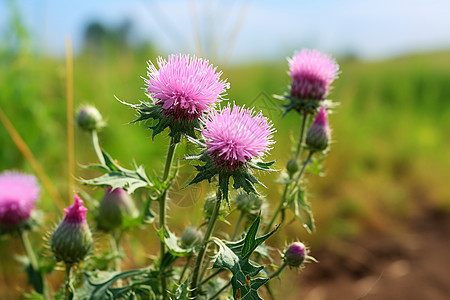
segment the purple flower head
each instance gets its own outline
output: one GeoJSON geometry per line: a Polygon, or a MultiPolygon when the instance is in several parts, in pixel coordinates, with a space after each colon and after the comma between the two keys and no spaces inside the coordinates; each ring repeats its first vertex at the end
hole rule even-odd
{"type": "Polygon", "coordinates": [[[270,145],[273,144],[272,138],[274,130],[271,123],[260,112],[255,115],[252,109],[248,109],[242,108],[236,105],[233,108],[229,105],[221,111],[213,111],[205,121],[206,128],[201,132],[206,139],[207,152],[215,159],[217,165],[229,170],[233,170],[240,167],[246,162],[255,157],[261,156],[270,149],[270,145]]]}
{"type": "Polygon", "coordinates": [[[68,223],[75,223],[79,224],[82,223],[86,223],[86,215],[88,210],[87,208],[83,206],[83,200],[81,200],[77,194],[74,194],[74,203],[67,208],[64,209],[65,214],[66,214],[64,219],[63,222],[68,223]]]}
{"type": "Polygon", "coordinates": [[[307,250],[304,244],[300,242],[295,242],[289,246],[285,251],[284,255],[284,259],[287,264],[288,265],[292,267],[299,267],[303,263],[307,256],[307,250]]]}
{"type": "Polygon", "coordinates": [[[35,176],[13,171],[6,171],[0,174],[0,224],[13,226],[17,225],[21,222],[27,220],[30,216],[33,209],[34,209],[34,205],[38,198],[40,189],[35,176]]]}
{"type": "Polygon", "coordinates": [[[148,86],[147,90],[151,96],[157,99],[156,105],[161,105],[164,115],[171,116],[177,120],[191,120],[197,118],[220,98],[229,85],[225,80],[220,80],[221,72],[216,72],[217,67],[210,65],[208,60],[179,54],[180,55],[170,55],[167,61],[160,57],[157,59],[158,70],[155,65],[149,62],[148,73],[149,78],[146,82],[148,86]]]}
{"type": "Polygon", "coordinates": [[[324,100],[328,93],[330,84],[337,78],[339,67],[335,60],[330,57],[315,50],[304,49],[300,52],[295,54],[292,58],[288,58],[289,66],[289,70],[288,74],[292,77],[291,96],[301,99],[324,100]]]}
{"type": "Polygon", "coordinates": [[[325,150],[328,146],[330,139],[331,135],[331,131],[328,124],[327,114],[326,107],[322,106],[316,116],[312,125],[308,131],[306,138],[306,143],[311,150],[316,151],[321,151],[325,150]]]}

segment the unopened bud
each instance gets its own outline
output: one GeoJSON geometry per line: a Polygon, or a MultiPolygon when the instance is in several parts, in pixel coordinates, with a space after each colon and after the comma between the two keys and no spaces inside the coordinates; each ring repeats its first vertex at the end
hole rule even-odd
{"type": "Polygon", "coordinates": [[[202,232],[198,230],[197,229],[197,228],[193,226],[189,226],[182,232],[181,239],[182,246],[186,248],[196,245],[200,244],[202,240],[203,236],[202,232]]]}
{"type": "Polygon", "coordinates": [[[104,123],[102,117],[100,113],[95,107],[88,105],[80,108],[78,112],[76,117],[76,121],[79,127],[83,130],[88,131],[97,130],[101,129],[104,125],[104,123]]]}
{"type": "Polygon", "coordinates": [[[121,188],[117,188],[113,190],[110,186],[105,189],[105,194],[101,202],[99,207],[97,219],[99,228],[106,231],[111,231],[121,226],[123,222],[124,217],[136,217],[138,213],[132,198],[126,191],[121,188]]]}
{"type": "Polygon", "coordinates": [[[239,210],[251,213],[260,209],[263,203],[263,201],[261,197],[252,193],[245,193],[241,192],[236,195],[235,201],[236,205],[239,210]]]}
{"type": "Polygon", "coordinates": [[[92,235],[86,220],[87,208],[83,207],[83,202],[75,193],[74,204],[65,209],[64,210],[66,214],[63,220],[55,230],[51,237],[51,249],[54,254],[57,261],[63,261],[66,263],[76,263],[84,259],[92,247],[92,235]]]}
{"type": "Polygon", "coordinates": [[[313,151],[321,151],[325,150],[328,146],[330,140],[331,132],[328,124],[326,108],[325,106],[322,106],[316,116],[312,125],[307,133],[306,140],[306,145],[313,151]]]}
{"type": "Polygon", "coordinates": [[[299,242],[295,242],[289,246],[288,247],[285,251],[284,256],[283,258],[287,265],[291,267],[300,267],[304,261],[307,255],[307,251],[305,246],[303,243],[299,242]]]}
{"type": "Polygon", "coordinates": [[[292,178],[295,173],[299,170],[299,165],[296,159],[291,159],[287,162],[286,167],[287,171],[290,177],[292,178]]]}

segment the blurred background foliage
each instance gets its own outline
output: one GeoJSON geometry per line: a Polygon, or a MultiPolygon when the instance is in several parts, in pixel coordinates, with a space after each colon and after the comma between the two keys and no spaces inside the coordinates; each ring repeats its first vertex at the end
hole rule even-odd
{"type": "MultiPolygon", "coordinates": [[[[360,61],[355,56],[337,57],[342,72],[329,97],[341,103],[330,117],[334,141],[330,153],[324,161],[325,177],[309,174],[309,193],[317,223],[317,232],[311,235],[301,228],[299,222],[292,223],[276,237],[281,244],[299,237],[313,247],[313,251],[331,240],[357,237],[370,232],[390,233],[402,230],[406,221],[430,211],[450,214],[450,190],[448,186],[450,163],[450,51],[412,55],[380,61],[360,61]]],[[[95,104],[109,124],[100,133],[101,146],[126,167],[131,167],[133,159],[150,173],[161,170],[168,139],[159,135],[153,142],[144,126],[126,124],[135,118],[134,112],[117,101],[114,96],[131,104],[146,99],[143,89],[148,59],[155,62],[158,55],[163,55],[150,43],[132,44],[129,39],[130,23],[125,22],[116,27],[109,27],[101,23],[94,22],[86,26],[82,49],[74,57],[74,89],[75,109],[83,104],[95,104]]],[[[0,43],[0,106],[40,163],[62,196],[67,195],[68,181],[66,121],[65,59],[31,51],[29,34],[21,19],[18,10],[11,13],[10,29],[2,38],[5,42],[0,43]]],[[[281,56],[278,61],[225,66],[213,60],[231,84],[227,98],[240,105],[247,104],[261,110],[272,119],[276,130],[274,148],[269,158],[277,160],[277,168],[282,169],[289,158],[288,147],[298,134],[299,116],[292,113],[283,118],[277,108],[279,104],[271,95],[285,92],[289,83],[286,60],[281,56]]],[[[207,193],[206,186],[182,188],[195,171],[183,161],[179,162],[184,165],[178,186],[173,190],[169,224],[179,232],[192,221],[184,218],[188,212],[193,217],[192,222],[198,222],[201,216],[202,198],[207,193]]],[[[15,145],[4,127],[0,125],[0,170],[17,169],[32,173],[32,169],[15,145]]],[[[94,173],[86,171],[80,166],[97,161],[87,136],[82,132],[75,130],[76,177],[90,177],[94,173]]],[[[277,173],[259,174],[267,187],[259,189],[273,207],[279,198],[281,185],[276,185],[277,173]]],[[[42,231],[49,230],[61,215],[52,201],[47,191],[43,190],[39,208],[48,214],[42,231]]],[[[129,240],[130,248],[136,257],[125,261],[130,264],[142,263],[150,251],[141,249],[136,240],[129,240]]],[[[150,248],[157,246],[156,237],[146,231],[135,234],[150,248]]],[[[16,244],[6,247],[7,241],[1,241],[1,253],[5,256],[16,244]]],[[[102,192],[79,187],[99,198],[102,192]]],[[[1,259],[2,268],[9,269],[7,261],[1,259]]],[[[66,205],[72,200],[64,198],[66,205]]],[[[232,214],[230,221],[238,217],[232,214]]]]}

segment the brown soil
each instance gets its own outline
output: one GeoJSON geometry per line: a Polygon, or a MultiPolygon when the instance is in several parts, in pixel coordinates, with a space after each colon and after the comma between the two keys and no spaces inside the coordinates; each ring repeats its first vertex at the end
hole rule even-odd
{"type": "Polygon", "coordinates": [[[317,264],[309,264],[305,270],[298,276],[298,285],[291,287],[284,287],[281,280],[279,288],[283,289],[288,288],[293,292],[280,291],[282,295],[290,295],[283,300],[299,299],[306,300],[372,299],[445,300],[450,299],[450,219],[448,215],[432,212],[425,217],[411,222],[403,234],[397,236],[393,234],[370,236],[353,241],[335,241],[313,255],[321,262],[317,264]]]}

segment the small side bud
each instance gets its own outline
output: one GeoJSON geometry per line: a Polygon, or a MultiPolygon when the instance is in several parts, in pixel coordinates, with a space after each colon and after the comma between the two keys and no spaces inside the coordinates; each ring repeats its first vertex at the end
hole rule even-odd
{"type": "Polygon", "coordinates": [[[74,200],[75,200],[73,204],[64,210],[66,215],[62,222],[59,225],[51,236],[51,249],[54,254],[57,261],[63,261],[66,263],[77,263],[83,260],[89,252],[92,246],[93,241],[91,232],[87,223],[86,218],[87,208],[83,207],[83,202],[75,193],[74,200]]]}
{"type": "Polygon", "coordinates": [[[98,212],[97,220],[99,229],[107,231],[111,231],[121,226],[123,222],[124,217],[136,217],[138,213],[132,198],[126,191],[121,188],[117,188],[113,190],[110,186],[105,189],[105,194],[100,204],[98,212]]]}
{"type": "Polygon", "coordinates": [[[88,105],[81,107],[78,111],[76,118],[77,125],[83,130],[88,131],[97,130],[97,131],[101,129],[105,125],[101,115],[99,111],[94,107],[89,105],[88,105]]]}
{"type": "Polygon", "coordinates": [[[286,169],[288,173],[290,178],[292,178],[295,173],[298,172],[299,169],[299,165],[296,159],[291,159],[287,162],[286,167],[286,169]]]}
{"type": "Polygon", "coordinates": [[[325,106],[322,106],[316,116],[312,125],[307,133],[306,140],[306,145],[313,151],[323,151],[328,147],[331,135],[331,132],[328,123],[326,108],[325,106]]]}
{"type": "Polygon", "coordinates": [[[198,245],[201,243],[203,236],[202,232],[198,230],[195,226],[189,226],[182,232],[181,239],[181,243],[184,248],[188,248],[193,246],[198,245]]]}
{"type": "Polygon", "coordinates": [[[236,195],[235,201],[237,208],[241,211],[243,211],[248,213],[252,213],[260,210],[263,203],[263,201],[261,197],[252,193],[245,193],[241,192],[236,195]]]}
{"type": "Polygon", "coordinates": [[[297,268],[301,266],[307,256],[307,250],[304,244],[300,242],[295,242],[286,248],[283,259],[288,266],[297,268]]]}

